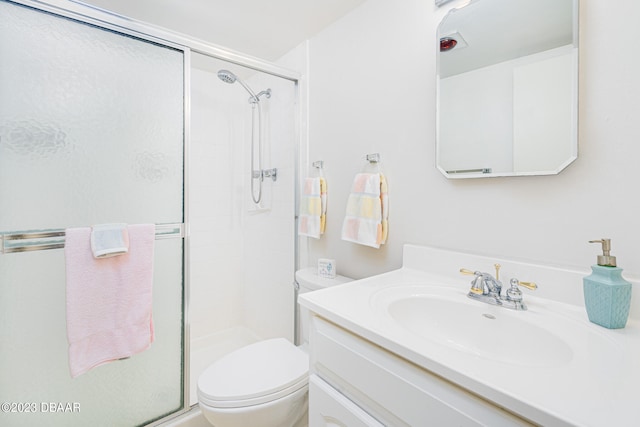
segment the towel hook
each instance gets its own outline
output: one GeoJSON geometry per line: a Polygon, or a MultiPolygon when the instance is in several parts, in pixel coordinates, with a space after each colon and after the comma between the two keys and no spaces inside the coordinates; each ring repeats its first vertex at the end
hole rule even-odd
{"type": "Polygon", "coordinates": [[[363,172],[368,173],[380,173],[380,153],[372,153],[366,155],[366,163],[363,168],[363,172]]]}
{"type": "Polygon", "coordinates": [[[323,171],[323,167],[324,163],[322,160],[318,160],[313,162],[312,165],[318,177],[323,178],[324,178],[323,171]]]}
{"type": "Polygon", "coordinates": [[[370,163],[379,163],[380,159],[380,154],[378,153],[373,153],[371,154],[367,154],[366,156],[366,160],[370,163]]]}

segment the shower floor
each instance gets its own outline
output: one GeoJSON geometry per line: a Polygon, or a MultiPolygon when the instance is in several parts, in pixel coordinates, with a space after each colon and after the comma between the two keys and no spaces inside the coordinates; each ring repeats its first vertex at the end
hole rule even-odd
{"type": "Polygon", "coordinates": [[[196,339],[191,342],[190,373],[190,405],[196,404],[198,400],[197,395],[197,381],[202,372],[211,364],[225,355],[237,349],[260,340],[249,328],[238,326],[210,335],[196,339]]]}

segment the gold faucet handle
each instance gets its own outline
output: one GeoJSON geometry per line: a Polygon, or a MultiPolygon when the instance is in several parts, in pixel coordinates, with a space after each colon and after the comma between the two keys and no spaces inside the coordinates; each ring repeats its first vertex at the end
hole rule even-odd
{"type": "Polygon", "coordinates": [[[458,271],[460,271],[460,273],[467,275],[476,275],[476,272],[468,269],[462,268],[458,271]]]}
{"type": "Polygon", "coordinates": [[[532,282],[518,282],[518,285],[526,288],[530,290],[536,290],[538,287],[536,283],[532,282]]]}

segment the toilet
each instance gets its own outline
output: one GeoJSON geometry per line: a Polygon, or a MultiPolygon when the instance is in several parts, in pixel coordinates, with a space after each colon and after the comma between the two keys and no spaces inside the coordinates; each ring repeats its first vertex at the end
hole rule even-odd
{"type": "MultiPolygon", "coordinates": [[[[308,316],[301,314],[300,321],[302,345],[298,347],[282,337],[260,341],[241,348],[230,353],[210,365],[199,377],[197,389],[199,406],[206,419],[215,427],[302,427],[307,425],[308,379],[309,362],[306,347],[308,336],[308,316]]],[[[319,277],[315,268],[297,270],[296,277],[300,294],[348,282],[353,280],[343,276],[330,279],[319,277]]]]}

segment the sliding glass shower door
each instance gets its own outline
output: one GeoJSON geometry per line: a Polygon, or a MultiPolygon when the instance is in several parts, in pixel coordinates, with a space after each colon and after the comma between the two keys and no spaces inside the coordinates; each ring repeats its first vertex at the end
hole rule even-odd
{"type": "Polygon", "coordinates": [[[183,50],[34,9],[11,2],[0,0],[0,405],[0,426],[125,426],[142,425],[183,408],[183,293],[183,268],[185,89],[185,54],[183,50]],[[86,227],[101,223],[158,224],[154,249],[153,312],[155,340],[149,349],[126,359],[99,366],[73,379],[69,369],[66,316],[64,229],[71,227],[86,227]]]}

